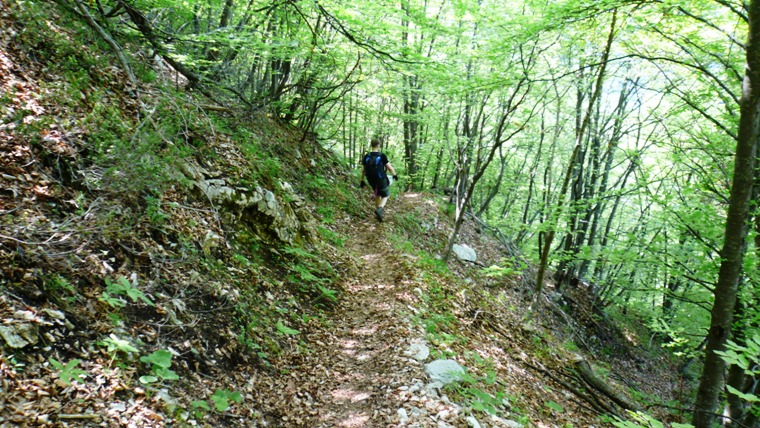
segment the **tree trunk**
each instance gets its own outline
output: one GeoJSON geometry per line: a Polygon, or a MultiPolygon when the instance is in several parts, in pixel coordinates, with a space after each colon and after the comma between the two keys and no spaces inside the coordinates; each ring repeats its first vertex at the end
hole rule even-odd
{"type": "Polygon", "coordinates": [[[740,118],[733,179],[730,196],[726,225],[725,239],[721,253],[721,263],[717,284],[713,292],[715,299],[711,313],[711,322],[707,337],[705,362],[695,402],[693,425],[697,428],[710,428],[715,420],[715,412],[718,407],[720,393],[723,387],[726,362],[715,352],[723,350],[730,335],[743,259],[746,249],[746,239],[748,231],[748,215],[753,183],[756,153],[756,144],[759,135],[760,107],[760,50],[757,45],[760,41],[760,0],[750,0],[748,8],[749,32],[746,47],[746,67],[740,104],[740,118]]]}
{"type": "MultiPolygon", "coordinates": [[[[548,224],[547,232],[541,249],[539,265],[536,280],[536,288],[533,302],[530,309],[532,313],[543,291],[545,273],[548,266],[548,258],[554,236],[556,232],[557,223],[563,209],[563,205],[566,193],[575,169],[575,163],[581,149],[585,131],[589,124],[591,117],[591,110],[589,110],[577,132],[575,147],[571,155],[566,173],[558,197],[557,205],[548,216],[547,220],[548,224]]],[[[617,16],[617,9],[614,9],[610,29],[598,76],[589,106],[595,105],[597,99],[601,94],[603,81],[613,41],[617,16]]]]}

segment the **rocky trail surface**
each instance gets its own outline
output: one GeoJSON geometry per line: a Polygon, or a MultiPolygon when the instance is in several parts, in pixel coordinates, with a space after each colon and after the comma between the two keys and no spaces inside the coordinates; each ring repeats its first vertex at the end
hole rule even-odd
{"type": "Polygon", "coordinates": [[[385,223],[379,223],[370,212],[360,224],[346,225],[349,238],[346,244],[357,257],[358,276],[345,279],[343,294],[335,311],[327,317],[328,329],[320,328],[311,333],[305,332],[304,340],[309,343],[310,351],[293,361],[276,405],[269,412],[277,408],[281,414],[278,421],[271,421],[272,425],[315,427],[468,427],[472,426],[515,427],[518,423],[494,417],[482,425],[472,416],[464,414],[462,407],[450,401],[441,382],[434,382],[424,365],[433,361],[424,338],[424,329],[412,322],[413,314],[423,310],[422,292],[415,278],[416,271],[411,264],[412,256],[394,249],[387,238],[394,225],[394,215],[412,207],[404,196],[389,203],[385,223]]]}

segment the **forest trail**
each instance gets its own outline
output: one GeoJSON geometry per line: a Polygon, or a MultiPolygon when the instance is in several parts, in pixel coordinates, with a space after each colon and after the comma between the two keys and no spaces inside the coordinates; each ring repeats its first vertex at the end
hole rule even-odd
{"type": "Polygon", "coordinates": [[[343,233],[348,236],[346,245],[356,257],[358,276],[343,279],[343,291],[335,309],[326,313],[325,327],[303,332],[310,351],[302,354],[300,359],[292,362],[284,390],[280,391],[281,403],[279,423],[287,426],[330,427],[439,426],[431,419],[407,418],[399,423],[399,410],[409,396],[403,392],[423,379],[423,365],[403,354],[416,335],[408,318],[404,316],[419,298],[414,291],[414,271],[409,265],[409,257],[394,249],[387,238],[394,226],[394,216],[411,207],[403,195],[389,201],[386,211],[386,222],[378,222],[371,211],[358,223],[344,225],[343,233]]]}

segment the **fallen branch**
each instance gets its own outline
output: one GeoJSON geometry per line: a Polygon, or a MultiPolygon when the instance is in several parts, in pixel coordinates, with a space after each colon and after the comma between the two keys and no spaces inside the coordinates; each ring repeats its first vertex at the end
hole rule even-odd
{"type": "Polygon", "coordinates": [[[602,414],[618,414],[612,408],[599,400],[595,396],[587,394],[578,388],[556,376],[548,370],[542,367],[535,366],[528,362],[525,362],[526,366],[544,375],[584,401],[589,406],[583,406],[595,413],[602,414]]]}
{"type": "Polygon", "coordinates": [[[636,411],[641,410],[636,404],[631,402],[626,398],[618,394],[605,382],[595,375],[589,363],[585,359],[579,358],[575,361],[575,366],[579,375],[589,386],[602,393],[616,404],[627,410],[636,411]]]}
{"type": "Polygon", "coordinates": [[[60,414],[55,417],[59,420],[78,420],[97,419],[101,419],[102,417],[96,414],[60,414]]]}
{"type": "Polygon", "coordinates": [[[205,105],[200,105],[201,108],[205,110],[215,111],[222,112],[230,113],[234,112],[230,109],[226,107],[214,105],[207,105],[203,104],[205,105]]]}

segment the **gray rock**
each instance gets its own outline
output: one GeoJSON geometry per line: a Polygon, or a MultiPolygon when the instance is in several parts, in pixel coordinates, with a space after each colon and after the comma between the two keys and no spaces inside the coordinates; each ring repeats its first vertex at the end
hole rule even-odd
{"type": "Polygon", "coordinates": [[[452,249],[459,259],[465,261],[475,262],[477,259],[476,252],[470,247],[465,244],[461,245],[455,244],[452,249]]]}
{"type": "Polygon", "coordinates": [[[465,370],[460,364],[453,360],[448,359],[446,360],[437,360],[425,365],[425,371],[433,382],[440,382],[444,385],[461,380],[465,370]]]}
{"type": "Polygon", "coordinates": [[[8,346],[15,349],[19,349],[31,344],[36,344],[38,341],[37,329],[34,325],[26,323],[21,324],[15,324],[7,326],[0,326],[0,336],[4,339],[8,346]]]}
{"type": "Polygon", "coordinates": [[[440,382],[431,382],[425,386],[425,394],[429,397],[433,398],[437,398],[439,397],[439,393],[438,392],[443,386],[444,385],[440,382]]]}
{"type": "Polygon", "coordinates": [[[398,418],[399,416],[399,421],[403,423],[407,421],[409,418],[407,411],[403,408],[399,408],[397,412],[398,418]]]}
{"type": "Polygon", "coordinates": [[[469,416],[465,419],[469,427],[474,428],[481,428],[481,426],[480,424],[475,417],[471,416],[469,416]]]}
{"type": "Polygon", "coordinates": [[[426,360],[430,356],[430,351],[428,347],[423,343],[412,343],[409,347],[405,352],[405,355],[409,356],[414,359],[421,362],[426,360]]]}

